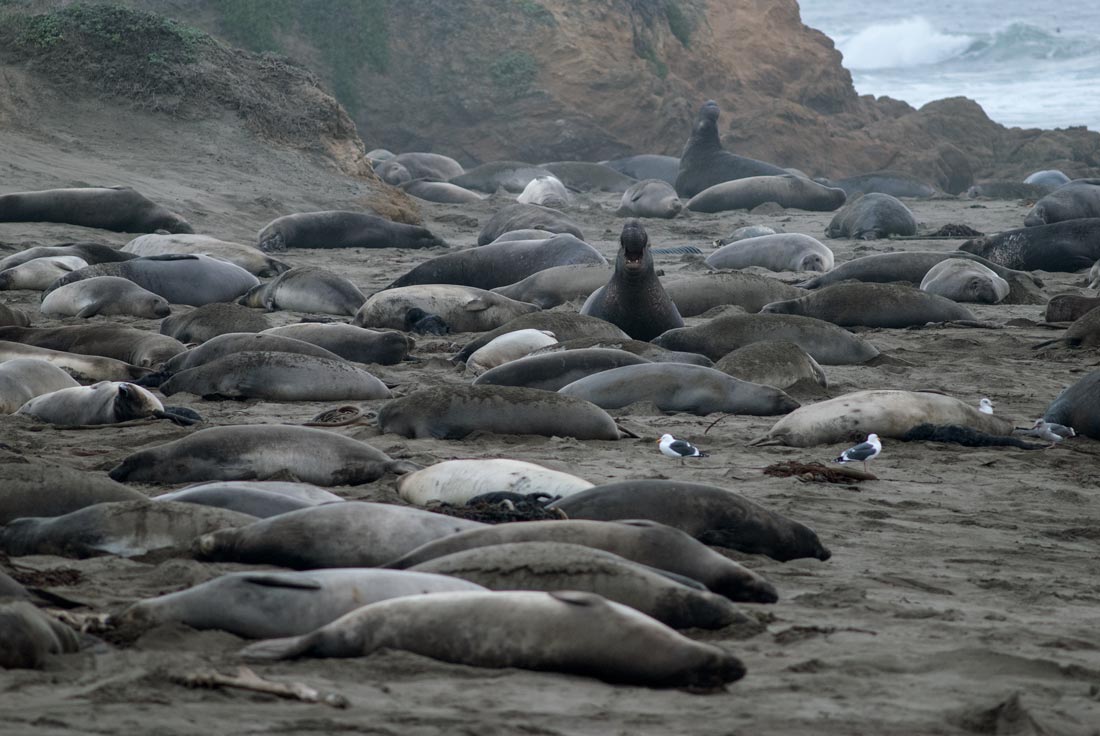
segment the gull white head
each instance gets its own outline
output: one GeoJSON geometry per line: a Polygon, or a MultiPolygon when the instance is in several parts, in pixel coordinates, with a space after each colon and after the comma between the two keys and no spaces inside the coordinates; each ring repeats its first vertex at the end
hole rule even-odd
{"type": "Polygon", "coordinates": [[[992,401],[988,398],[982,398],[979,402],[979,411],[986,414],[993,414],[993,405],[992,401]]]}

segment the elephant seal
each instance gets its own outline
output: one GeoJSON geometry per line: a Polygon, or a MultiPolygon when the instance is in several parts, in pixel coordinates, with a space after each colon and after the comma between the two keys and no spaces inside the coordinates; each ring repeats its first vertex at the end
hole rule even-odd
{"type": "Polygon", "coordinates": [[[486,459],[466,459],[444,461],[401,477],[397,484],[398,493],[404,500],[421,507],[433,502],[440,502],[455,505],[463,505],[473,498],[491,492],[508,492],[522,494],[539,492],[551,496],[565,496],[590,488],[593,484],[579,477],[524,461],[498,458],[486,459]]]}
{"type": "Polygon", "coordinates": [[[648,360],[632,353],[616,349],[600,348],[558,351],[524,357],[486,371],[473,381],[474,386],[515,386],[555,392],[572,382],[596,373],[630,365],[646,364],[648,360]]]}
{"type": "Polygon", "coordinates": [[[550,331],[556,335],[560,342],[587,337],[595,339],[619,339],[626,340],[630,337],[616,326],[601,319],[567,312],[549,312],[535,311],[520,316],[476,338],[465,345],[451,360],[458,362],[464,362],[477,350],[499,335],[516,330],[530,328],[550,331]]]}
{"type": "Polygon", "coordinates": [[[611,553],[580,545],[551,542],[525,542],[481,547],[434,559],[413,567],[413,571],[443,575],[465,580],[496,591],[535,591],[578,590],[596,594],[646,614],[675,629],[694,628],[714,629],[736,624],[746,625],[749,620],[727,599],[705,589],[699,590],[672,579],[661,572],[642,566],[611,553]]]}
{"type": "Polygon", "coordinates": [[[775,314],[739,315],[734,314],[716,317],[701,325],[671,330],[654,339],[654,343],[667,349],[701,353],[712,360],[718,360],[731,351],[749,344],[766,340],[785,340],[796,343],[822,365],[844,365],[864,363],[878,356],[879,352],[873,345],[834,324],[803,316],[775,314]]]}
{"type": "Polygon", "coordinates": [[[741,381],[713,368],[675,363],[648,363],[611,369],[575,381],[559,389],[559,394],[584,399],[604,409],[618,409],[640,401],[651,402],[661,411],[682,412],[704,415],[715,412],[764,416],[787,413],[797,408],[799,403],[777,388],[741,381]]]}
{"type": "Polygon", "coordinates": [[[163,230],[173,233],[194,233],[193,229],[181,216],[166,209],[129,187],[88,187],[25,192],[0,195],[0,222],[55,222],[122,232],[152,232],[163,230]]]}
{"type": "Polygon", "coordinates": [[[836,398],[802,407],[778,421],[767,433],[751,442],[753,446],[775,444],[796,447],[805,447],[851,441],[856,437],[862,440],[871,432],[886,438],[901,438],[914,427],[922,424],[963,426],[996,436],[1010,436],[1014,427],[1012,422],[1000,416],[984,413],[974,406],[951,397],[936,393],[887,390],[871,390],[850,393],[836,398]]]}
{"type": "Polygon", "coordinates": [[[577,338],[557,343],[534,352],[532,356],[568,351],[591,349],[606,349],[630,353],[651,362],[664,362],[684,363],[713,367],[713,362],[704,356],[696,353],[671,351],[657,346],[652,343],[630,339],[595,338],[577,338]]]}
{"type": "Polygon", "coordinates": [[[932,267],[921,281],[919,288],[923,291],[945,297],[957,302],[971,302],[993,304],[1001,302],[1009,295],[1011,288],[1008,282],[990,269],[977,262],[966,259],[946,259],[932,267]]]}
{"type": "Polygon", "coordinates": [[[399,332],[372,330],[346,324],[302,323],[267,329],[261,334],[285,337],[303,341],[325,349],[346,360],[362,363],[373,363],[381,365],[394,365],[404,360],[413,344],[412,340],[399,332]]]}
{"type": "Polygon", "coordinates": [[[571,202],[571,196],[563,183],[556,176],[540,176],[530,181],[516,199],[518,203],[537,205],[550,208],[560,208],[568,206],[571,202]]]}
{"type": "Polygon", "coordinates": [[[706,264],[717,269],[739,269],[757,266],[773,271],[830,271],[834,265],[833,251],[811,236],[798,233],[784,233],[744,239],[721,247],[705,259],[706,264]]]}
{"type": "Polygon", "coordinates": [[[1040,170],[1029,175],[1025,178],[1024,183],[1047,187],[1051,191],[1071,181],[1068,176],[1059,170],[1040,170]]]}
{"type": "Polygon", "coordinates": [[[21,327],[29,326],[30,320],[26,313],[19,309],[10,307],[8,305],[0,304],[0,327],[14,326],[21,327]]]}
{"type": "Polygon", "coordinates": [[[0,414],[10,414],[16,412],[30,400],[42,395],[68,388],[79,387],[78,382],[62,369],[43,360],[32,358],[22,358],[0,363],[0,414]]]}
{"type": "Polygon", "coordinates": [[[586,401],[535,389],[514,387],[478,385],[474,386],[452,386],[424,389],[390,401],[383,406],[378,415],[378,425],[383,433],[394,433],[411,438],[462,439],[476,430],[501,434],[528,434],[598,440],[617,440],[621,436],[614,421],[605,411],[586,401]]]}
{"type": "Polygon", "coordinates": [[[655,218],[671,219],[677,216],[683,210],[683,205],[672,185],[665,180],[657,179],[645,179],[632,185],[624,192],[616,215],[622,217],[655,218]]]}
{"type": "Polygon", "coordinates": [[[319,504],[283,494],[267,491],[260,488],[235,488],[231,490],[209,483],[207,487],[200,486],[196,489],[187,489],[154,497],[154,501],[170,501],[216,507],[249,515],[258,518],[267,518],[284,513],[314,506],[319,504]]]}
{"type": "Polygon", "coordinates": [[[127,279],[113,276],[100,276],[67,284],[51,291],[43,299],[39,308],[43,315],[72,316],[87,318],[98,315],[126,315],[153,319],[167,317],[172,310],[165,299],[127,279]]]}
{"type": "Polygon", "coordinates": [[[550,542],[581,545],[605,551],[636,563],[698,581],[712,591],[734,601],[773,603],[778,597],[774,586],[759,575],[729,558],[714,551],[685,532],[650,520],[597,521],[572,520],[515,522],[489,526],[448,536],[422,546],[386,564],[387,568],[406,569],[453,554],[494,545],[536,542],[550,542]]]}
{"type": "Polygon", "coordinates": [[[787,175],[785,170],[772,164],[741,156],[723,150],[717,126],[720,111],[716,102],[709,100],[701,106],[689,138],[681,155],[680,166],[675,185],[676,192],[682,197],[691,198],[713,185],[732,180],[760,176],[787,175]]]}
{"type": "Polygon", "coordinates": [[[771,227],[760,225],[751,225],[737,228],[727,237],[716,240],[714,244],[719,247],[750,238],[753,238],[765,235],[772,235],[777,234],[777,231],[771,227]]]}
{"type": "Polygon", "coordinates": [[[620,246],[611,278],[606,285],[592,293],[581,307],[580,314],[599,318],[616,325],[631,337],[640,340],[650,340],[667,330],[684,326],[683,320],[655,274],[647,231],[637,219],[630,219],[624,224],[620,237],[620,246]]]}
{"type": "Polygon", "coordinates": [[[15,267],[34,259],[50,257],[79,257],[91,265],[102,263],[130,260],[137,257],[108,245],[92,242],[76,242],[57,246],[39,246],[26,249],[0,259],[0,271],[15,267]]]}
{"type": "Polygon", "coordinates": [[[556,344],[557,340],[553,333],[541,330],[525,329],[499,336],[470,356],[466,363],[467,371],[475,375],[479,375],[491,369],[526,356],[535,350],[549,345],[556,344]]]}
{"type": "Polygon", "coordinates": [[[370,162],[375,163],[382,161],[389,160],[395,157],[393,153],[387,149],[377,148],[368,152],[365,156],[370,162]]]}
{"type": "Polygon", "coordinates": [[[115,625],[143,627],[167,623],[179,623],[198,630],[217,629],[245,638],[256,639],[304,635],[360,607],[388,599],[442,592],[486,590],[481,585],[457,578],[420,572],[350,568],[284,572],[247,571],[226,574],[184,590],[138,601],[111,620],[115,625]]]}
{"type": "Polygon", "coordinates": [[[294,268],[284,272],[271,281],[258,285],[237,300],[238,304],[256,308],[264,308],[270,311],[282,310],[353,316],[366,300],[365,295],[349,280],[324,268],[305,266],[294,268]]]}
{"type": "Polygon", "coordinates": [[[604,165],[637,180],[655,179],[663,181],[674,186],[679,173],[680,159],[672,156],[651,154],[640,154],[603,162],[604,165]]]}
{"type": "Polygon", "coordinates": [[[527,229],[511,230],[500,235],[489,244],[511,241],[526,240],[547,240],[557,234],[545,230],[528,228],[527,229]]]}
{"type": "Polygon", "coordinates": [[[65,388],[38,396],[28,401],[16,412],[50,424],[68,426],[84,426],[110,424],[163,415],[164,407],[156,397],[144,388],[128,382],[100,382],[88,387],[80,386],[65,388]]]}
{"type": "MultiPolygon", "coordinates": [[[[310,506],[326,503],[344,502],[343,498],[311,484],[296,482],[272,481],[212,481],[191,486],[156,496],[152,500],[169,500],[227,507],[230,499],[235,495],[254,491],[272,495],[277,495],[310,506]]],[[[258,514],[250,514],[259,518],[258,514]]]]}
{"type": "Polygon", "coordinates": [[[43,612],[29,601],[0,598],[0,669],[41,669],[46,663],[49,655],[77,652],[80,648],[80,642],[77,634],[73,629],[43,612]]]}
{"type": "Polygon", "coordinates": [[[272,327],[266,317],[238,304],[228,303],[210,303],[183,313],[174,315],[163,320],[160,326],[160,333],[170,336],[184,343],[201,343],[223,334],[247,332],[257,333],[272,327]]]}
{"type": "Polygon", "coordinates": [[[581,161],[560,161],[542,164],[542,167],[548,170],[568,188],[576,191],[622,193],[632,186],[637,180],[603,164],[581,161]]]}
{"type": "Polygon", "coordinates": [[[132,327],[103,323],[99,324],[66,326],[53,328],[34,328],[12,327],[0,328],[0,340],[16,342],[57,351],[106,357],[141,367],[152,367],[157,366],[186,351],[186,347],[179,341],[171,337],[132,327]]]}
{"type": "Polygon", "coordinates": [[[551,508],[559,508],[571,519],[610,521],[628,518],[650,519],[682,530],[705,544],[725,547],[751,554],[762,554],[782,562],[802,558],[829,559],[831,555],[811,528],[761,506],[731,491],[703,484],[664,480],[630,480],[598,486],[551,503],[551,508]]]}
{"type": "Polygon", "coordinates": [[[346,361],[285,352],[242,352],[223,357],[177,373],[158,387],[165,396],[183,392],[205,397],[216,396],[238,399],[260,398],[270,401],[343,401],[384,399],[392,397],[389,389],[374,375],[346,361]]]}
{"type": "Polygon", "coordinates": [[[259,283],[257,278],[239,266],[204,255],[174,255],[142,257],[127,261],[92,265],[59,278],[43,292],[44,299],[53,290],[70,283],[100,276],[115,276],[127,279],[167,300],[171,304],[201,306],[210,303],[231,301],[259,283]]]}
{"type": "Polygon", "coordinates": [[[539,229],[558,234],[569,234],[582,241],[584,237],[579,227],[563,213],[559,210],[534,204],[515,203],[501,208],[488,220],[479,233],[477,243],[479,247],[490,243],[506,232],[523,229],[539,229]]]}
{"type": "Polygon", "coordinates": [[[323,430],[296,426],[259,424],[214,427],[197,431],[180,439],[131,454],[110,471],[110,478],[123,482],[181,483],[220,480],[241,480],[262,479],[280,473],[289,473],[302,481],[322,486],[355,485],[372,482],[387,472],[402,473],[417,469],[413,464],[393,459],[366,443],[323,430]]]}
{"type": "Polygon", "coordinates": [[[448,284],[473,287],[486,290],[514,283],[542,270],[556,266],[592,264],[606,266],[607,260],[595,248],[570,234],[560,234],[546,240],[507,241],[449,253],[424,261],[388,285],[387,289],[426,284],[448,284]]]}
{"type": "Polygon", "coordinates": [[[437,181],[425,179],[415,179],[400,185],[400,188],[413,197],[427,201],[448,204],[473,204],[481,201],[484,197],[476,192],[445,181],[437,181]]]}
{"type": "Polygon", "coordinates": [[[947,298],[913,288],[907,285],[852,282],[837,284],[811,292],[800,298],[769,304],[762,308],[761,314],[780,314],[810,317],[845,327],[856,326],[887,328],[900,328],[932,322],[975,321],[975,316],[965,307],[947,298]]]}
{"type": "Polygon", "coordinates": [[[316,249],[339,248],[392,248],[415,249],[447,246],[445,242],[423,227],[397,223],[382,217],[365,213],[344,211],[319,211],[293,214],[277,218],[266,225],[258,234],[258,245],[261,250],[268,252],[292,248],[316,249]]]}
{"type": "Polygon", "coordinates": [[[490,291],[512,299],[533,304],[545,310],[576,299],[586,299],[594,291],[607,283],[611,272],[606,264],[593,263],[589,264],[557,266],[541,270],[512,284],[496,287],[490,291]]]}
{"type": "Polygon", "coordinates": [[[46,518],[31,517],[12,520],[0,529],[0,549],[13,556],[53,554],[68,557],[84,558],[106,553],[123,557],[141,556],[155,550],[187,550],[194,537],[228,527],[243,526],[255,521],[254,517],[219,508],[143,499],[139,500],[102,503],[80,509],[61,516],[46,518]]]}
{"type": "Polygon", "coordinates": [[[29,462],[24,458],[8,454],[0,466],[0,486],[5,490],[0,496],[0,524],[6,524],[14,519],[26,517],[51,517],[60,516],[85,507],[108,502],[146,499],[144,494],[119,484],[99,474],[51,463],[29,462]]]}
{"type": "Polygon", "coordinates": [[[1078,179],[1063,185],[1039,199],[1025,218],[1024,222],[1025,228],[1079,219],[1100,217],[1100,179],[1078,179]]]}
{"type": "Polygon", "coordinates": [[[277,334],[257,333],[227,333],[210,339],[191,349],[178,354],[164,363],[163,369],[169,375],[201,366],[228,356],[253,352],[281,353],[290,353],[323,358],[335,361],[342,360],[341,356],[311,343],[277,334]]]}
{"type": "Polygon", "coordinates": [[[833,211],[844,205],[847,196],[842,189],[828,187],[805,178],[789,174],[740,178],[715,184],[692,196],[686,206],[689,211],[714,213],[740,209],[750,210],[767,202],[776,202],[780,207],[822,212],[833,211]]]}
{"type": "Polygon", "coordinates": [[[1088,347],[1094,347],[1100,344],[1100,311],[1094,309],[1087,312],[1072,322],[1061,337],[1043,342],[1033,347],[1037,349],[1057,343],[1062,343],[1071,348],[1088,347]]]}
{"type": "Polygon", "coordinates": [[[323,504],[256,521],[250,524],[205,535],[195,540],[193,550],[198,558],[212,560],[275,565],[297,569],[363,567],[375,567],[431,541],[452,534],[482,527],[481,523],[414,508],[383,503],[349,501],[337,504],[323,504]]]}
{"type": "Polygon", "coordinates": [[[830,180],[821,178],[814,180],[825,185],[841,189],[850,197],[854,195],[878,193],[898,197],[927,198],[937,195],[936,188],[907,174],[893,171],[878,171],[856,175],[837,180],[830,180]]]}
{"type": "Polygon", "coordinates": [[[271,257],[256,247],[240,243],[225,241],[203,235],[167,235],[158,233],[140,236],[123,246],[122,251],[140,256],[151,256],[177,254],[205,255],[232,263],[259,277],[272,277],[291,269],[290,265],[271,257]]]}
{"type": "Polygon", "coordinates": [[[114,359],[53,350],[15,342],[0,340],[0,363],[19,358],[38,358],[63,369],[79,380],[91,382],[105,380],[114,380],[123,381],[141,378],[152,373],[150,369],[136,366],[114,359]]]}
{"type": "Polygon", "coordinates": [[[1061,424],[1072,428],[1078,433],[1094,439],[1100,439],[1100,408],[1096,399],[1100,394],[1100,371],[1092,371],[1062,391],[1052,402],[1043,414],[1043,420],[1049,423],[1061,424]]]}
{"type": "Polygon", "coordinates": [[[740,271],[705,273],[662,283],[666,292],[676,306],[679,313],[685,318],[697,316],[718,306],[734,304],[751,313],[756,313],[765,305],[776,301],[797,298],[805,293],[801,290],[776,279],[740,271]]]}
{"type": "Polygon", "coordinates": [[[89,265],[84,259],[74,256],[55,256],[34,259],[6,270],[0,271],[0,290],[14,290],[18,289],[43,290],[58,278],[67,273],[89,265]]]}
{"type": "Polygon", "coordinates": [[[1091,267],[1100,257],[1100,218],[1085,218],[1010,230],[997,234],[969,240],[959,246],[960,250],[980,256],[1000,266],[1027,271],[1038,270],[1057,272],[1074,272],[1091,267]]]}
{"type": "Polygon", "coordinates": [[[811,381],[826,389],[828,385],[824,371],[814,358],[796,344],[786,341],[779,340],[755,342],[730,352],[715,364],[715,369],[741,380],[785,390],[803,381],[811,381]]]}
{"type": "Polygon", "coordinates": [[[825,233],[827,238],[847,238],[869,240],[879,239],[892,235],[910,236],[916,234],[916,221],[911,211],[900,201],[888,194],[872,193],[850,200],[834,217],[826,229],[825,233]]]}
{"type": "MultiPolygon", "coordinates": [[[[1044,317],[1045,322],[1072,322],[1080,318],[1100,305],[1100,297],[1084,297],[1073,294],[1061,294],[1051,298],[1047,305],[1044,317]]],[[[0,337],[4,332],[0,330],[0,337]]]]}
{"type": "Polygon", "coordinates": [[[981,198],[1010,200],[1019,199],[1030,199],[1035,200],[1039,199],[1049,192],[1048,188],[1037,185],[1013,181],[989,181],[979,183],[972,186],[967,190],[967,196],[971,198],[981,198]]]}
{"type": "Polygon", "coordinates": [[[305,636],[261,641],[240,651],[245,660],[274,660],[307,657],[358,657],[386,649],[404,650],[446,662],[484,667],[556,671],[587,676],[611,682],[659,687],[713,687],[742,678],[746,668],[736,657],[713,645],[693,641],[640,612],[596,595],[576,591],[520,592],[458,592],[392,599],[360,608],[305,636]],[[456,637],[449,629],[458,621],[463,621],[467,635],[456,637]]]}
{"type": "Polygon", "coordinates": [[[460,176],[449,179],[450,183],[469,189],[491,194],[502,188],[507,192],[520,193],[530,181],[539,176],[553,176],[552,172],[542,167],[526,163],[513,161],[498,161],[486,163],[469,170],[460,176]]]}
{"type": "Polygon", "coordinates": [[[402,178],[401,173],[395,169],[395,165],[401,167],[409,178],[414,179],[428,178],[438,180],[445,180],[460,176],[464,173],[464,168],[453,158],[439,154],[427,152],[408,152],[399,154],[375,165],[374,170],[383,180],[390,184],[400,184],[402,178]]]}
{"type": "Polygon", "coordinates": [[[422,284],[379,291],[369,297],[354,317],[352,324],[358,327],[404,329],[407,311],[417,307],[426,313],[439,315],[454,332],[482,332],[496,328],[524,314],[539,310],[535,305],[519,302],[479,288],[448,284],[422,284]]]}
{"type": "Polygon", "coordinates": [[[418,334],[445,335],[450,333],[450,326],[438,315],[428,313],[418,307],[414,307],[406,311],[403,330],[418,334]]]}

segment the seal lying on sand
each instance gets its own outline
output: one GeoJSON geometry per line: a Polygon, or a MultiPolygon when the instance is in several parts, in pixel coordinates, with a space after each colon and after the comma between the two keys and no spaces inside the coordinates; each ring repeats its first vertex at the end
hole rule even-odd
{"type": "Polygon", "coordinates": [[[278,218],[267,224],[258,234],[258,247],[267,252],[293,248],[426,248],[447,246],[445,242],[423,227],[397,223],[382,217],[358,212],[336,211],[298,213],[278,218]]]}
{"type": "Polygon", "coordinates": [[[849,201],[834,217],[825,232],[827,238],[848,238],[870,240],[882,238],[892,235],[910,236],[916,234],[916,221],[911,211],[902,202],[887,194],[871,193],[849,201]]]}
{"type": "Polygon", "coordinates": [[[179,215],[169,211],[129,187],[55,189],[0,195],[0,222],[56,222],[123,232],[152,232],[163,230],[173,233],[194,233],[192,227],[179,215]]]}

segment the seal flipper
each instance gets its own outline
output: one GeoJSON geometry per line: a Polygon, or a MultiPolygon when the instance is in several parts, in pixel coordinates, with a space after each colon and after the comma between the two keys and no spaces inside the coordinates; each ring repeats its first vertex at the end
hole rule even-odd
{"type": "Polygon", "coordinates": [[[607,600],[596,594],[587,592],[568,590],[557,590],[546,593],[551,597],[568,604],[582,606],[594,606],[607,600]]]}
{"type": "Polygon", "coordinates": [[[82,318],[89,318],[98,314],[99,312],[99,305],[88,305],[77,312],[75,316],[82,318]]]}
{"type": "Polygon", "coordinates": [[[273,587],[312,590],[320,590],[324,587],[317,581],[302,578],[283,573],[255,573],[242,576],[247,583],[268,587],[273,587]]]}
{"type": "Polygon", "coordinates": [[[264,640],[250,645],[240,650],[239,655],[247,661],[270,661],[296,658],[305,654],[310,648],[310,635],[264,640]]]}

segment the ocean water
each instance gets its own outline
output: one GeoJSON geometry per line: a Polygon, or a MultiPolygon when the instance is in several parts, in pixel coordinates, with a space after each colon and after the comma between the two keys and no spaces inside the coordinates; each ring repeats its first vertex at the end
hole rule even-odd
{"type": "Polygon", "coordinates": [[[850,71],[859,94],[887,95],[918,107],[932,100],[961,95],[976,100],[993,120],[1009,126],[1048,128],[1086,125],[1090,130],[1100,130],[1100,0],[906,0],[800,0],[803,23],[829,34],[844,57],[844,66],[850,71]]]}

